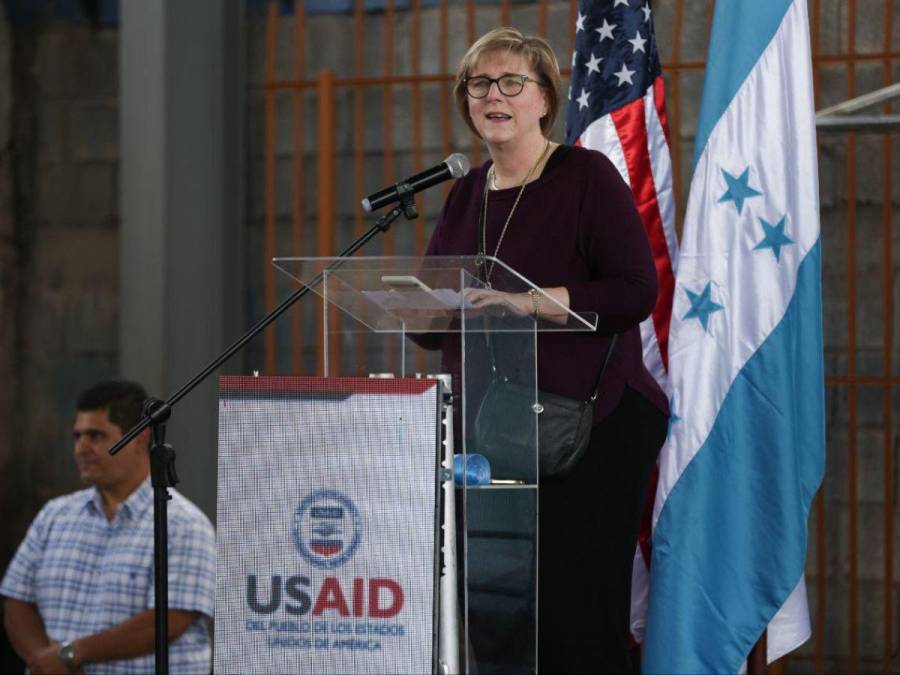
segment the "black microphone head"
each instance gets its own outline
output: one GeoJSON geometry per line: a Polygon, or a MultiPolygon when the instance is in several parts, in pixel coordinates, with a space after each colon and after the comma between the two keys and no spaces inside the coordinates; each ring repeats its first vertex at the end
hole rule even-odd
{"type": "MultiPolygon", "coordinates": [[[[470,162],[464,154],[454,153],[446,158],[443,162],[404,181],[404,184],[416,193],[449,178],[457,179],[467,174],[470,169],[470,162]]],[[[364,211],[369,212],[399,199],[397,185],[384,189],[361,200],[364,211]]]]}
{"type": "Polygon", "coordinates": [[[453,178],[456,179],[463,177],[468,173],[471,167],[469,159],[464,155],[460,153],[454,153],[447,157],[444,162],[448,167],[453,178]]]}

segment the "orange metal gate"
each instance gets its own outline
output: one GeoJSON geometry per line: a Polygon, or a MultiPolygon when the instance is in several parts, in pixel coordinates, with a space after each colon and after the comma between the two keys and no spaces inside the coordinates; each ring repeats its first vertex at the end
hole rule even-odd
{"type": "MultiPolygon", "coordinates": [[[[813,640],[774,668],[783,672],[896,672],[894,578],[895,439],[893,428],[894,388],[900,384],[894,341],[894,265],[892,249],[895,190],[892,167],[895,145],[891,134],[873,135],[820,135],[820,174],[822,189],[826,367],[828,395],[828,455],[826,480],[814,504],[807,571],[813,626],[813,640]],[[867,488],[880,481],[878,495],[867,488]]],[[[345,242],[335,224],[340,213],[352,213],[353,233],[361,234],[366,222],[357,198],[397,179],[395,99],[399,92],[408,98],[412,145],[410,173],[421,171],[427,147],[439,147],[442,157],[457,149],[467,152],[476,166],[485,156],[476,139],[464,135],[450,96],[457,54],[450,54],[451,31],[464,30],[467,45],[490,26],[511,24],[547,36],[550,19],[567,21],[567,42],[554,44],[561,64],[570,63],[577,1],[514,3],[504,0],[489,8],[475,2],[440,2],[437,8],[423,9],[417,0],[401,12],[388,0],[383,14],[367,14],[358,0],[352,14],[341,19],[346,25],[344,40],[352,51],[352,72],[308,72],[305,50],[314,19],[305,15],[301,1],[292,16],[281,16],[277,0],[270,0],[266,17],[262,87],[251,88],[249,96],[262,98],[263,234],[260,255],[266,261],[278,255],[333,255],[345,242]],[[290,161],[289,222],[278,220],[278,161],[290,161]],[[380,94],[380,147],[367,149],[368,94],[380,94]],[[376,18],[382,29],[377,66],[366,60],[367,27],[376,18]],[[372,153],[380,164],[381,185],[365,185],[365,167],[372,153]],[[341,156],[350,166],[340,200],[336,188],[336,162],[341,156]],[[400,25],[410,36],[410,54],[396,54],[395,37],[400,25]],[[278,126],[277,104],[290,100],[289,130],[278,126]],[[351,151],[340,156],[337,138],[350,138],[351,151]],[[290,135],[289,149],[279,153],[279,132],[290,135]],[[349,95],[351,114],[343,114],[337,98],[349,95]],[[436,137],[424,138],[426,122],[436,122],[436,137]],[[423,73],[423,40],[433,66],[423,73]],[[307,147],[307,128],[315,128],[315,145],[307,147]],[[314,176],[303,160],[314,155],[314,176]],[[306,185],[316,185],[311,205],[306,185]],[[306,108],[314,98],[314,117],[306,108]]],[[[809,0],[818,109],[894,81],[900,64],[900,32],[895,33],[895,0],[809,0]]],[[[653,8],[666,81],[679,232],[686,195],[698,93],[713,2],[656,1],[653,8]]],[[[278,349],[274,327],[265,332],[264,363],[266,372],[308,372],[313,361],[303,343],[304,324],[315,316],[320,329],[321,310],[299,307],[292,311],[289,350],[278,349]]],[[[421,216],[411,229],[387,235],[378,254],[423,253],[429,228],[421,216]]],[[[265,262],[263,292],[265,309],[276,306],[276,272],[265,262]]],[[[363,365],[365,347],[360,339],[353,358],[363,365]]],[[[314,361],[322,367],[321,345],[314,361]]],[[[332,374],[341,366],[332,361],[332,374]]]]}

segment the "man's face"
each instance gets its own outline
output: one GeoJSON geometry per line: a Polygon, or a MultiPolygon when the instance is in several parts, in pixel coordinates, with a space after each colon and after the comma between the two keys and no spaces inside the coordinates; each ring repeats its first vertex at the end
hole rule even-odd
{"type": "Polygon", "coordinates": [[[142,434],[114,456],[107,454],[112,445],[122,437],[123,433],[119,426],[109,420],[108,411],[104,409],[93,411],[78,411],[73,429],[74,456],[81,479],[84,483],[106,489],[133,482],[137,473],[145,471],[146,461],[146,434],[142,434]]]}

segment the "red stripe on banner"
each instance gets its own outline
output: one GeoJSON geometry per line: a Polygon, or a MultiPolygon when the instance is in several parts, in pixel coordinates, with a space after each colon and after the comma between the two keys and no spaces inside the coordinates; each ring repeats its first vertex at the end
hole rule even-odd
{"type": "Polygon", "coordinates": [[[667,145],[671,148],[671,141],[667,114],[665,104],[665,89],[663,77],[661,75],[656,78],[653,85],[654,101],[657,114],[664,132],[667,145]]]}
{"type": "Polygon", "coordinates": [[[668,369],[667,345],[674,292],[674,278],[656,193],[648,147],[644,99],[639,99],[613,112],[611,116],[622,145],[630,179],[631,188],[650,243],[659,283],[659,295],[653,313],[653,321],[663,365],[668,369]]]}
{"type": "Polygon", "coordinates": [[[433,379],[403,378],[372,378],[354,377],[332,378],[305,376],[222,376],[219,380],[219,395],[231,395],[250,394],[254,396],[327,393],[349,394],[421,394],[434,387],[438,382],[433,379]]]}

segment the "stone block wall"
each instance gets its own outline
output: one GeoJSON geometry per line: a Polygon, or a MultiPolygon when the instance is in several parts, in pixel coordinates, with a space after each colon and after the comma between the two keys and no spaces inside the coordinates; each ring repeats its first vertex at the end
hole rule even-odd
{"type": "Polygon", "coordinates": [[[79,486],[71,455],[70,432],[77,393],[97,378],[115,374],[117,361],[118,271],[118,114],[117,31],[55,22],[12,25],[0,14],[0,240],[0,512],[5,513],[0,558],[5,566],[36,510],[47,499],[79,486]]]}
{"type": "MultiPolygon", "coordinates": [[[[116,374],[118,342],[118,37],[116,29],[92,29],[86,25],[56,20],[35,5],[33,14],[18,15],[14,24],[0,2],[0,512],[4,517],[0,535],[0,565],[4,570],[36,512],[48,499],[80,487],[71,452],[71,429],[76,394],[98,378],[116,374]]],[[[2,634],[0,641],[0,671],[22,671],[2,634]]]]}

